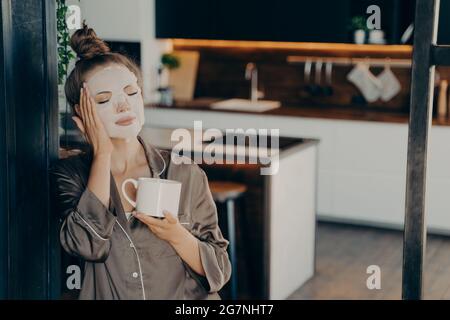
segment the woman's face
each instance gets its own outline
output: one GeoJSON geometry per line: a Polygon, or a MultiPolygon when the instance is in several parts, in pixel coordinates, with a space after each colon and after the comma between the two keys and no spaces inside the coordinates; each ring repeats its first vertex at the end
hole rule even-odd
{"type": "Polygon", "coordinates": [[[88,75],[86,82],[88,89],[96,104],[97,112],[108,134],[112,138],[118,138],[127,139],[136,137],[140,131],[145,121],[143,100],[141,90],[138,85],[136,76],[125,66],[114,64],[96,69],[88,75]]]}

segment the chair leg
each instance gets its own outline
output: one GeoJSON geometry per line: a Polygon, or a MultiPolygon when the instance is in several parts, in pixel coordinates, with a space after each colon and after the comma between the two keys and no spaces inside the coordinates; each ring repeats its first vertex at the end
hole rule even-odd
{"type": "Polygon", "coordinates": [[[231,299],[237,299],[237,270],[236,247],[235,223],[234,200],[230,199],[226,201],[227,207],[227,214],[228,234],[229,240],[230,258],[232,267],[231,282],[231,299]]]}

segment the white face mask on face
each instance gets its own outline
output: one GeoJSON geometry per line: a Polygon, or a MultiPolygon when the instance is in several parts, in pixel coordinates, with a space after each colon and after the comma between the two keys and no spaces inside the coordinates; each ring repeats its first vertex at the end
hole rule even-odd
{"type": "Polygon", "coordinates": [[[104,126],[106,131],[111,138],[117,138],[128,139],[136,137],[142,128],[145,121],[144,112],[144,106],[141,91],[137,83],[137,79],[134,73],[124,66],[116,65],[112,65],[104,68],[94,73],[86,82],[88,88],[92,97],[95,99],[96,103],[97,112],[104,126]]]}

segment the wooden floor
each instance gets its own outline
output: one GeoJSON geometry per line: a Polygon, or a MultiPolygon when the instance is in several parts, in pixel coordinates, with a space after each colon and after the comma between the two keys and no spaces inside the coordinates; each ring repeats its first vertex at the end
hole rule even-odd
{"type": "MultiPolygon", "coordinates": [[[[313,278],[291,295],[289,299],[401,299],[401,292],[402,242],[402,232],[327,223],[319,223],[317,230],[316,263],[316,272],[313,278]],[[369,276],[366,272],[368,265],[378,265],[381,270],[381,290],[369,290],[366,285],[366,281],[369,276]]],[[[428,236],[425,270],[424,299],[450,299],[450,237],[428,236]]]]}

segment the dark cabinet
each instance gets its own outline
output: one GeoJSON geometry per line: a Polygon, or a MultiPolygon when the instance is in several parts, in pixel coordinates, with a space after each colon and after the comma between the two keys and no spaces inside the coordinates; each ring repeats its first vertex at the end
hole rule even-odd
{"type": "Polygon", "coordinates": [[[277,1],[269,0],[194,0],[190,1],[180,0],[156,0],[156,38],[165,38],[244,40],[336,42],[345,42],[349,39],[347,29],[349,18],[350,0],[330,1],[326,0],[304,1],[282,0],[277,1]]]}
{"type": "MultiPolygon", "coordinates": [[[[438,32],[437,43],[440,44],[450,45],[450,0],[440,0],[440,6],[439,21],[438,32]]],[[[403,18],[405,23],[410,24],[414,21],[415,0],[411,0],[403,6],[404,11],[403,18]]],[[[408,42],[412,44],[412,41],[408,42]]]]}
{"type": "MultiPolygon", "coordinates": [[[[415,0],[270,0],[156,0],[156,37],[162,38],[210,39],[231,40],[244,40],[310,42],[326,42],[349,43],[354,42],[350,28],[351,17],[358,16],[370,17],[366,9],[371,5],[377,5],[380,9],[381,28],[385,33],[386,44],[399,44],[401,37],[407,28],[414,20],[415,0]]],[[[441,14],[438,43],[450,43],[450,0],[441,0],[441,14]]]]}
{"type": "Polygon", "coordinates": [[[437,43],[439,44],[443,44],[450,45],[450,0],[440,0],[440,14],[439,23],[438,36],[437,43]]]}
{"type": "Polygon", "coordinates": [[[217,1],[217,11],[214,13],[217,18],[216,23],[216,38],[228,40],[266,40],[274,37],[276,19],[271,12],[271,8],[277,6],[269,1],[262,0],[258,3],[254,0],[243,1],[237,0],[230,0],[228,1],[217,1]]]}
{"type": "Polygon", "coordinates": [[[217,9],[216,11],[217,4],[215,0],[155,0],[155,9],[156,15],[155,20],[156,38],[175,38],[198,39],[214,39],[216,34],[215,22],[217,9]]]}
{"type": "Polygon", "coordinates": [[[368,17],[372,14],[367,13],[367,8],[372,5],[377,5],[380,9],[381,28],[385,33],[386,44],[400,44],[400,40],[403,34],[411,23],[412,23],[414,15],[414,5],[412,0],[353,0],[351,3],[351,16],[364,16],[368,17]]]}
{"type": "Polygon", "coordinates": [[[217,39],[234,40],[258,40],[281,41],[326,42],[344,42],[348,40],[347,29],[349,6],[349,0],[331,1],[318,0],[314,1],[295,1],[283,0],[279,1],[265,0],[228,0],[226,1],[217,1],[216,24],[216,35],[217,39]]]}

